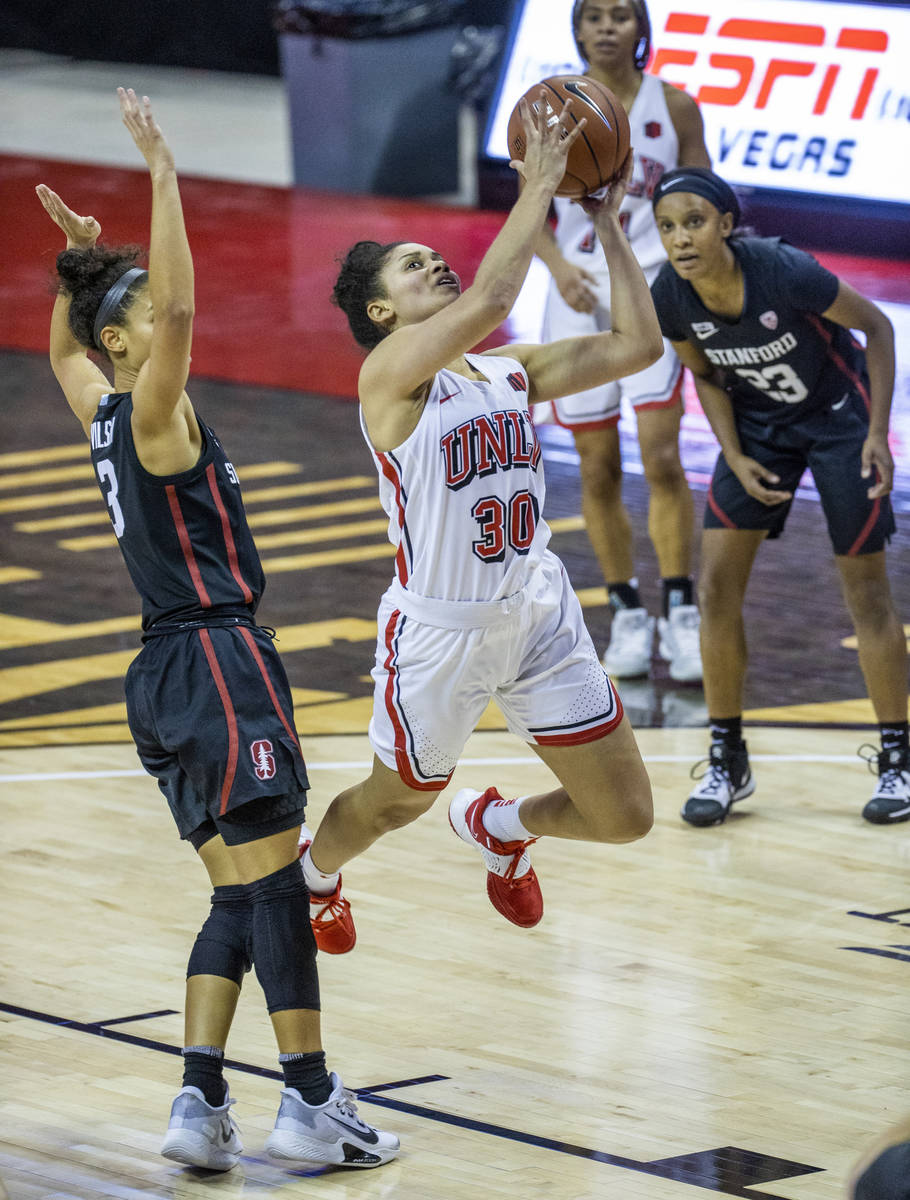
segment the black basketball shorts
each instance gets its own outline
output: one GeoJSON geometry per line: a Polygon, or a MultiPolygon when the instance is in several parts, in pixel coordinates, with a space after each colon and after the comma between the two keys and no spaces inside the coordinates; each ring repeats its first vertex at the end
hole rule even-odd
{"type": "Polygon", "coordinates": [[[292,698],[285,671],[270,636],[256,626],[200,627],[149,638],[126,674],[127,716],[142,764],[156,779],[169,804],[181,837],[190,839],[196,847],[217,831],[230,844],[245,842],[302,823],[308,779],[294,723],[292,698]]]}
{"type": "MultiPolygon", "coordinates": [[[[743,453],[761,463],[781,479],[775,486],[794,493],[807,466],[811,470],[826,518],[829,534],[836,555],[853,556],[881,551],[896,527],[889,497],[869,500],[866,494],[873,481],[861,477],[861,450],[868,433],[868,416],[861,396],[850,393],[790,424],[780,426],[737,415],[736,421],[743,453]]],[[[715,467],[704,515],[704,527],[768,531],[769,539],[780,536],[793,500],[771,507],[749,496],[721,454],[715,467]]]]}

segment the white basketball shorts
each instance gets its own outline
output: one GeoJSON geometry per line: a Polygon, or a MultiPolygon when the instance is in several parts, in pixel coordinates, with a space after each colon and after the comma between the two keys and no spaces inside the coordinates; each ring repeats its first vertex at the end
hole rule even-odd
{"type": "Polygon", "coordinates": [[[511,732],[530,744],[569,746],[596,740],[614,730],[624,715],[621,702],[601,664],[583,620],[581,608],[560,560],[547,550],[525,589],[506,600],[485,604],[439,601],[414,596],[394,583],[381,601],[374,677],[374,706],[368,734],[376,756],[410,787],[419,790],[444,789],[468,740],[491,698],[496,701],[511,732]]]}
{"type": "MultiPolygon", "coordinates": [[[[535,421],[550,420],[571,429],[584,430],[601,428],[617,422],[620,418],[622,396],[637,411],[669,407],[682,402],[683,368],[669,341],[664,339],[664,353],[653,365],[635,374],[570,396],[551,401],[548,413],[545,405],[535,406],[535,421]]],[[[542,341],[547,342],[598,333],[610,328],[610,313],[607,307],[599,307],[592,313],[581,313],[569,307],[552,281],[548,291],[542,331],[542,341]]],[[[605,296],[609,296],[608,282],[605,296]]]]}

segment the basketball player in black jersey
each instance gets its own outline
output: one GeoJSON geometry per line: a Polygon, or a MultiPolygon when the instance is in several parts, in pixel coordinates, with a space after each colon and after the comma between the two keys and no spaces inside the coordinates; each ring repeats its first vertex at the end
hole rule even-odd
{"type": "Polygon", "coordinates": [[[721,446],[705,509],[700,571],[701,645],[711,732],[709,767],[681,811],[693,826],[722,823],[732,804],[755,791],[740,725],[747,651],[741,605],[760,543],[781,533],[803,470],[810,467],[821,499],[847,603],[857,636],[860,664],[880,727],[882,748],[869,756],[879,781],[862,814],[869,822],[887,824],[910,819],[910,753],[908,749],[906,644],[886,575],[885,545],[895,526],[889,499],[894,469],[887,438],[894,377],[894,335],[886,314],[808,255],[779,239],[738,235],[739,205],[731,187],[708,169],[682,168],[663,175],[653,199],[660,235],[669,258],[651,288],[663,332],[693,374],[701,403],[721,446]],[[860,330],[867,341],[863,350],[850,330],[860,330]]]}
{"type": "Polygon", "coordinates": [[[253,621],[265,581],[244,512],[236,473],[212,430],[197,418],[186,391],[194,313],[193,269],[172,155],[152,115],[149,99],[118,89],[122,119],[150,168],[152,213],[148,271],[137,268],[138,247],[109,248],[97,243],[101,228],[95,218],[76,215],[44,184],[37,189],[41,202],[68,240],[57,261],[60,290],[53,311],[50,338],[51,365],[70,406],[90,439],[92,463],[124,558],[142,602],[143,648],[127,672],[127,714],[141,760],[165,794],[181,835],[196,848],[214,887],[210,914],[195,941],[187,971],[183,1088],[175,1099],[162,1153],[176,1162],[228,1171],[242,1151],[222,1070],[224,1050],[244,974],[255,965],[276,1036],[285,1084],[276,1125],[265,1146],[279,1160],[373,1168],[397,1155],[398,1139],[364,1124],[336,1074],[328,1075],[321,1043],[318,980],[307,893],[297,855],[308,782],[294,724],[289,684],[269,634],[253,621]],[[114,387],[87,355],[89,348],[113,365],[114,387]]]}

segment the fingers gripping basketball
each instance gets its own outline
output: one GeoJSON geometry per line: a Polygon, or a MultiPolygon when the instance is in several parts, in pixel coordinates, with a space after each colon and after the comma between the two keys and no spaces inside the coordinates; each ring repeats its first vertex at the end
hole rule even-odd
{"type": "MultiPolygon", "coordinates": [[[[608,88],[587,76],[566,75],[550,77],[533,86],[522,96],[535,112],[545,103],[549,109],[548,120],[556,121],[567,100],[573,101],[565,120],[571,129],[585,118],[585,127],[569,149],[565,174],[555,194],[577,200],[596,191],[609,183],[620,171],[629,149],[630,141],[629,121],[623,107],[608,88]]],[[[510,157],[523,161],[526,150],[524,127],[519,111],[520,100],[510,116],[507,134],[510,157]]]]}

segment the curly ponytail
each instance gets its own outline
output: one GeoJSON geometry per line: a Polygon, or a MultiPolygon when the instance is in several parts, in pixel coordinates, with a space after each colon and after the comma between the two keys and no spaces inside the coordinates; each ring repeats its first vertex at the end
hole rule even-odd
{"type": "MultiPolygon", "coordinates": [[[[69,327],[80,345],[97,350],[93,337],[94,321],[105,295],[121,276],[132,267],[143,251],[139,246],[108,247],[100,243],[92,247],[66,249],[57,256],[56,263],[59,290],[70,298],[69,327]]],[[[144,281],[137,280],[127,290],[108,322],[115,325],[122,322],[144,281]]],[[[108,356],[106,350],[102,347],[101,352],[108,356]]]]}
{"type": "Polygon", "coordinates": [[[366,307],[371,300],[385,298],[385,291],[381,282],[380,275],[388,260],[389,254],[397,247],[406,243],[398,242],[383,244],[374,241],[361,241],[352,246],[341,262],[341,267],[333,289],[332,302],[346,314],[351,331],[358,344],[371,351],[387,333],[367,316],[366,307]]]}

